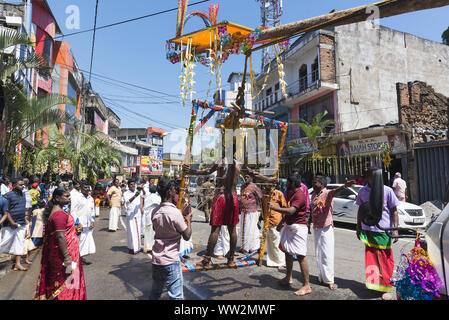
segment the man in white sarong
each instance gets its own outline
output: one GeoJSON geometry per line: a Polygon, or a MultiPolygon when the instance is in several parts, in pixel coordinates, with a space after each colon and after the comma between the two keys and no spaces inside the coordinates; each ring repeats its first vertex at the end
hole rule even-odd
{"type": "Polygon", "coordinates": [[[70,212],[77,224],[77,221],[81,227],[82,225],[82,231],[79,237],[80,256],[82,257],[82,263],[86,265],[92,264],[89,262],[85,261],[83,257],[96,253],[96,248],[93,236],[93,231],[95,223],[95,206],[93,198],[89,195],[90,187],[88,181],[81,181],[81,191],[79,194],[75,193],[71,197],[71,208],[70,212]]]}
{"type": "Polygon", "coordinates": [[[149,185],[148,189],[144,187],[143,192],[141,196],[141,209],[142,219],[144,222],[144,252],[151,252],[154,241],[154,231],[152,221],[152,212],[155,208],[159,206],[161,202],[161,198],[157,192],[157,187],[154,185],[149,185]]]}
{"type": "Polygon", "coordinates": [[[281,286],[290,287],[292,282],[293,263],[294,259],[298,260],[304,280],[304,284],[302,288],[295,292],[295,295],[302,296],[312,293],[309,278],[309,267],[306,259],[307,251],[308,222],[306,215],[306,197],[300,188],[301,183],[298,177],[291,175],[287,180],[287,208],[281,208],[270,203],[268,208],[283,214],[283,218],[278,226],[278,230],[282,227],[281,234],[280,245],[285,254],[286,266],[286,277],[278,282],[281,286]]]}
{"type": "Polygon", "coordinates": [[[140,232],[142,215],[141,212],[141,196],[140,198],[141,191],[136,190],[136,184],[134,180],[128,180],[128,189],[123,195],[124,206],[126,211],[127,240],[129,254],[135,254],[139,253],[142,249],[141,242],[141,230],[140,232]]]}
{"type": "Polygon", "coordinates": [[[113,180],[113,183],[107,193],[108,202],[110,210],[109,219],[109,231],[112,232],[119,230],[118,223],[121,213],[122,197],[123,195],[119,180],[117,178],[113,180]]]}
{"type": "Polygon", "coordinates": [[[260,248],[260,232],[257,225],[261,213],[258,210],[258,204],[261,200],[263,195],[261,190],[253,181],[253,177],[246,173],[245,178],[246,183],[241,192],[240,205],[242,217],[241,221],[242,241],[241,252],[245,254],[253,253],[260,248]]]}
{"type": "Polygon", "coordinates": [[[333,213],[333,201],[334,197],[340,194],[344,189],[352,186],[356,181],[348,181],[343,185],[335,189],[330,190],[326,188],[327,184],[327,179],[323,176],[316,176],[313,180],[313,190],[311,201],[311,213],[310,219],[313,224],[315,245],[315,249],[318,271],[318,278],[320,283],[328,285],[331,290],[335,290],[339,287],[334,282],[334,238],[333,213]]]}
{"type": "Polygon", "coordinates": [[[3,208],[4,212],[1,221],[3,224],[0,235],[0,254],[9,254],[15,256],[15,260],[14,271],[25,271],[29,270],[21,265],[21,257],[25,251],[25,237],[30,234],[27,231],[27,226],[29,223],[27,204],[27,200],[24,191],[24,179],[16,178],[12,180],[14,189],[4,195],[4,197],[8,204],[3,208]]]}

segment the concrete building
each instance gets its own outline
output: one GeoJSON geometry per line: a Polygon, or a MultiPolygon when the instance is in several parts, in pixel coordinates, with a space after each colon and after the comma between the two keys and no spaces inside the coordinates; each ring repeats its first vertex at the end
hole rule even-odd
{"type": "MultiPolygon", "coordinates": [[[[326,155],[350,158],[344,167],[352,168],[344,175],[331,174],[336,171],[331,169],[329,174],[333,181],[344,181],[345,176],[360,176],[366,167],[373,164],[381,165],[377,155],[385,145],[390,147],[392,160],[385,177],[387,185],[395,172],[400,172],[407,178],[410,167],[407,163],[407,154],[411,149],[409,132],[401,122],[398,101],[397,85],[417,81],[424,82],[436,92],[447,96],[449,89],[449,46],[371,23],[358,23],[306,33],[296,40],[283,56],[288,98],[284,98],[280,92],[276,61],[272,60],[271,71],[267,76],[268,65],[257,80],[257,87],[261,88],[265,82],[266,88],[254,101],[256,110],[268,110],[276,112],[275,118],[285,121],[303,119],[309,121],[317,114],[327,110],[327,118],[335,121],[335,127],[326,129],[332,138],[332,143],[326,150],[326,155]]],[[[281,176],[289,173],[300,156],[312,153],[307,138],[298,126],[290,126],[287,141],[290,145],[297,144],[296,149],[286,148],[281,167],[281,176]]]]}
{"type": "MultiPolygon", "coordinates": [[[[164,173],[166,172],[171,176],[173,176],[176,172],[178,173],[182,173],[182,165],[164,163],[163,165],[163,169],[164,173]]],[[[183,163],[185,160],[185,155],[180,153],[164,153],[163,156],[163,160],[177,162],[183,163]]]]}
{"type": "Polygon", "coordinates": [[[122,158],[122,163],[123,169],[127,172],[129,176],[140,177],[144,175],[152,177],[157,177],[163,175],[163,165],[161,161],[163,158],[163,136],[165,130],[153,127],[147,128],[131,128],[111,129],[109,135],[121,143],[127,146],[138,150],[138,156],[128,155],[122,158]]]}

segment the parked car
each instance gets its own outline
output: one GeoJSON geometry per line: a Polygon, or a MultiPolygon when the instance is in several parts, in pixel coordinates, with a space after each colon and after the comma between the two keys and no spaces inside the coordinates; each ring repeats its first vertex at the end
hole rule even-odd
{"type": "Polygon", "coordinates": [[[93,197],[94,199],[99,198],[101,202],[100,201],[100,205],[104,206],[107,205],[107,198],[106,194],[108,189],[112,184],[113,179],[101,179],[99,180],[98,180],[94,188],[93,193],[93,197]]]}
{"type": "MultiPolygon", "coordinates": [[[[333,217],[334,221],[346,222],[356,224],[357,220],[358,205],[355,202],[358,192],[363,186],[359,185],[353,185],[353,186],[342,191],[339,196],[334,198],[333,211],[333,217]]],[[[420,207],[411,203],[405,202],[401,202],[397,208],[399,220],[399,227],[404,228],[411,228],[413,229],[426,227],[426,217],[423,209],[420,207]]],[[[335,189],[343,184],[330,184],[326,187],[329,189],[335,189]]],[[[309,188],[309,194],[310,198],[314,188],[309,188]]]]}

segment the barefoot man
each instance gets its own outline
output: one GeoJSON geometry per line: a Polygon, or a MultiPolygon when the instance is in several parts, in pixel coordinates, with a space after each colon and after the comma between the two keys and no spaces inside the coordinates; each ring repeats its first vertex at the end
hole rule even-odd
{"type": "Polygon", "coordinates": [[[202,170],[191,170],[189,165],[184,165],[183,168],[185,171],[186,175],[209,175],[216,171],[217,172],[216,185],[216,190],[223,190],[214,196],[210,221],[211,229],[211,233],[208,242],[206,254],[201,262],[197,264],[197,268],[212,269],[211,257],[218,238],[219,233],[222,225],[226,225],[230,235],[230,249],[227,255],[229,267],[236,267],[234,260],[234,256],[237,239],[236,226],[239,221],[239,203],[236,191],[236,186],[242,166],[235,158],[232,163],[228,163],[227,158],[225,157],[210,167],[202,170]]]}
{"type": "Polygon", "coordinates": [[[312,293],[310,285],[308,264],[306,259],[307,249],[308,223],[306,215],[306,198],[302,190],[300,189],[301,183],[297,177],[292,175],[287,180],[287,189],[289,190],[287,199],[287,208],[281,208],[270,203],[269,208],[282,214],[283,218],[278,227],[278,232],[282,227],[280,245],[285,254],[287,272],[285,278],[279,281],[279,285],[290,287],[292,283],[292,278],[293,264],[294,258],[298,260],[304,280],[304,284],[302,288],[295,292],[295,295],[302,296],[312,293]]]}

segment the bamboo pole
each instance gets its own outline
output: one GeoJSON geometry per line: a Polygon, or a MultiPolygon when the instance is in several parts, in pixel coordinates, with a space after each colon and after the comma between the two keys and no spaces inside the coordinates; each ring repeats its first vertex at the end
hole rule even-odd
{"type": "MultiPolygon", "coordinates": [[[[269,208],[269,204],[271,200],[272,195],[274,188],[272,185],[271,192],[265,192],[263,197],[262,204],[262,209],[264,220],[264,225],[258,260],[258,266],[261,266],[265,250],[266,240],[267,235],[268,231],[270,212],[269,208]]],[[[282,127],[281,129],[282,133],[278,150],[278,160],[276,164],[276,169],[274,175],[274,179],[278,178],[280,163],[279,163],[282,156],[284,146],[286,138],[287,132],[287,127],[282,127]]]]}
{"type": "MultiPolygon", "coordinates": [[[[190,164],[191,150],[192,150],[194,126],[196,121],[197,115],[196,111],[193,105],[192,104],[191,120],[190,122],[189,133],[186,140],[186,151],[184,163],[186,164],[190,164]]],[[[177,208],[182,211],[183,207],[183,201],[185,192],[186,178],[186,174],[184,169],[183,169],[181,182],[180,191],[177,203],[177,208]]]]}
{"type": "MultiPolygon", "coordinates": [[[[301,33],[317,30],[326,27],[343,25],[366,21],[370,19],[373,13],[370,9],[374,6],[379,8],[379,18],[384,18],[407,13],[446,6],[449,5],[449,0],[387,0],[379,2],[373,3],[366,5],[345,10],[336,11],[331,13],[295,22],[290,23],[272,28],[262,30],[258,41],[272,40],[268,45],[283,41],[301,33]]],[[[263,46],[253,49],[253,51],[262,48],[263,46]]]]}

